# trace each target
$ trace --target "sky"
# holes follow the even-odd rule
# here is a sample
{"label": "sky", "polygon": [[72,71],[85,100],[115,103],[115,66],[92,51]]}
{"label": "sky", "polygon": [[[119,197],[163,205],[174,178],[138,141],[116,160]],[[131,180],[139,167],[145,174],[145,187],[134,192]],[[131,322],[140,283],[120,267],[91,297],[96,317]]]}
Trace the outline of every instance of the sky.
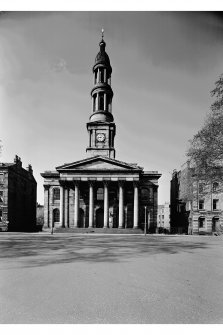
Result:
{"label": "sky", "polygon": [[24,167],[31,163],[38,184],[37,193],[38,202],[43,204],[43,178],[39,175],[46,170],[54,170],[56,166],[86,158],[86,148],[88,144],[88,135],[86,127],[91,111],[91,101],[90,92],[93,86],[93,78],[92,69],[101,37],[101,28],[105,29],[106,50],[110,58],[112,69],[112,88],[114,93],[112,110],[117,129],[115,140],[116,159],[130,163],[137,163],[147,171],[155,170],[162,174],[159,183],[159,204],[169,201],[171,173],[175,169],[179,169],[186,159],[185,153],[189,145],[189,140],[200,129],[213,101],[210,94],[215,82],[223,71],[223,20],[220,13],[196,12],[76,12],[5,12],[0,15],[0,138],[3,147],[0,158],[1,162],[12,162],[16,154],[21,157]]}

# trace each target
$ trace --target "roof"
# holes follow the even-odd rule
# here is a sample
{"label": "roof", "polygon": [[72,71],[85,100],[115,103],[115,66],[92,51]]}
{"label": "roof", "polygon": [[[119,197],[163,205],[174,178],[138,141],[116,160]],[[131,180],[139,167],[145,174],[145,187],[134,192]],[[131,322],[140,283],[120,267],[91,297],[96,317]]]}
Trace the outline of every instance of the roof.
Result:
{"label": "roof", "polygon": [[114,159],[103,156],[99,155],[84,159],[74,162],[70,163],[66,163],[60,166],[56,167],[56,171],[62,172],[66,170],[93,170],[97,171],[104,170],[102,171],[109,170],[128,170],[141,172],[143,169],[135,164],[128,163]]}

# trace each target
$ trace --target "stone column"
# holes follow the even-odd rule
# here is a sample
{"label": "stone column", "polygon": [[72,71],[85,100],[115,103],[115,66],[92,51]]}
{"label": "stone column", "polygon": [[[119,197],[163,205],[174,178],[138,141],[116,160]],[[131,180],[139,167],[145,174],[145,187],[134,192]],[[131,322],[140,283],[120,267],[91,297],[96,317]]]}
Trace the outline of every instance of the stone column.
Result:
{"label": "stone column", "polygon": [[64,187],[62,186],[60,186],[60,226],[63,227],[64,227]]}
{"label": "stone column", "polygon": [[99,68],[97,68],[97,81],[95,82],[99,83]]}
{"label": "stone column", "polygon": [[104,110],[106,111],[107,97],[106,93],[104,93]]}
{"label": "stone column", "polygon": [[48,228],[50,227],[49,222],[49,190],[50,186],[48,185],[44,185],[44,225],[47,229]]}
{"label": "stone column", "polygon": [[78,227],[79,215],[79,182],[77,181],[75,181],[74,186],[75,184],[75,189],[74,206],[74,226],[75,228]]}
{"label": "stone column", "polygon": [[109,210],[109,200],[108,181],[104,181],[104,228],[107,228],[108,226]]}
{"label": "stone column", "polygon": [[94,96],[92,96],[92,112],[94,112]]}
{"label": "stone column", "polygon": [[124,182],[123,181],[119,181],[119,224],[118,228],[123,228],[124,220],[124,191],[123,186]]}
{"label": "stone column", "polygon": [[100,110],[99,109],[99,93],[96,93],[96,111]]}
{"label": "stone column", "polygon": [[94,215],[94,191],[93,186],[94,188],[93,182],[89,182],[89,228],[92,228],[93,227]]}
{"label": "stone column", "polygon": [[139,206],[138,205],[138,183],[136,182],[134,182],[133,186],[134,184],[134,224],[133,228],[138,228],[138,210]]}
{"label": "stone column", "polygon": [[66,188],[65,191],[65,227],[69,227],[69,188]]}
{"label": "stone column", "polygon": [[92,131],[92,139],[91,146],[95,147],[96,131],[94,128]]}
{"label": "stone column", "polygon": [[49,227],[51,228],[53,225],[53,212],[52,208],[53,200],[53,188],[50,187],[49,190],[49,213],[48,211],[49,219]]}

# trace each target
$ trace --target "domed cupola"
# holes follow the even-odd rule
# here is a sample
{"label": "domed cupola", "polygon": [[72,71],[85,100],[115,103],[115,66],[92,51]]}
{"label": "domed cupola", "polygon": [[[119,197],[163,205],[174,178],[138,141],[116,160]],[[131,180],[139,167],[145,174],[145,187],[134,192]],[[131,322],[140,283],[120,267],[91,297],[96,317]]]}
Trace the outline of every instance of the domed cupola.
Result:
{"label": "domed cupola", "polygon": [[112,70],[112,68],[111,68],[109,56],[107,54],[105,50],[106,44],[102,36],[102,39],[100,43],[99,42],[100,50],[97,55],[95,59],[95,63],[93,69],[93,73],[97,67],[100,66],[105,66],[111,74]]}

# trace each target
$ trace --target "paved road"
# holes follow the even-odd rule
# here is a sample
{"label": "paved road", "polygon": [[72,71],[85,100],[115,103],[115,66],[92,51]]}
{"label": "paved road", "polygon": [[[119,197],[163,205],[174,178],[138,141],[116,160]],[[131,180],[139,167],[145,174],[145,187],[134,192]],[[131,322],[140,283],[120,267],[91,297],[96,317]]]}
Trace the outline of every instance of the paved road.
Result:
{"label": "paved road", "polygon": [[18,234],[0,233],[0,323],[121,323],[223,323],[223,237],[189,236],[94,236],[90,235],[82,236],[34,234]]}

